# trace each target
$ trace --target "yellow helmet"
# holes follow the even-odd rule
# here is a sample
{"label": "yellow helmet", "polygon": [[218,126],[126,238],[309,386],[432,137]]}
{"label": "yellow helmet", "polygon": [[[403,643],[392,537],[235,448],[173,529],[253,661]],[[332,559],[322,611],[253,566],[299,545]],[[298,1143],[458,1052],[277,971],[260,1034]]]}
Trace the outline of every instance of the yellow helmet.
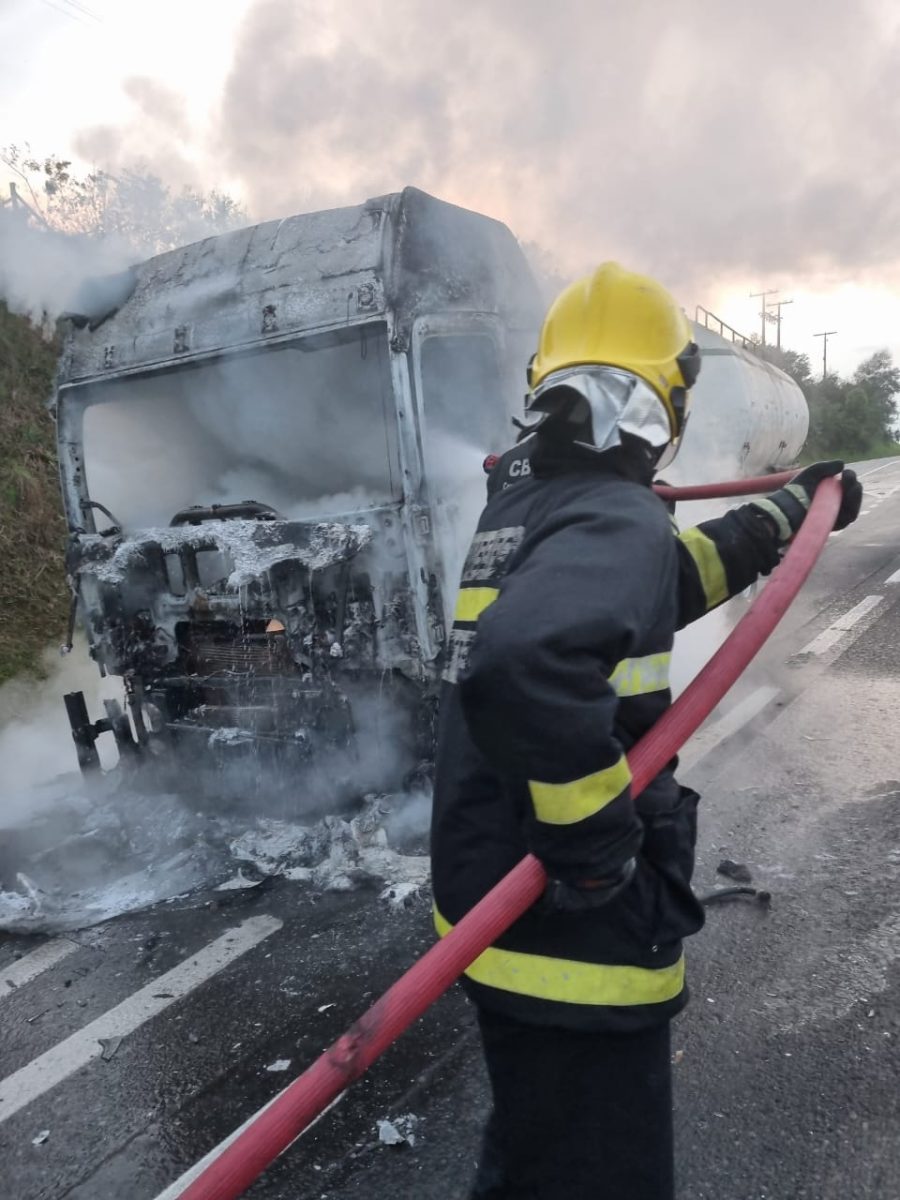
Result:
{"label": "yellow helmet", "polygon": [[699,374],[700,358],[688,320],[672,296],[657,282],[609,261],[565,289],[552,304],[541,329],[538,348],[529,368],[529,410],[550,412],[555,406],[551,393],[558,387],[582,393],[591,408],[594,447],[601,450],[618,443],[618,430],[632,433],[658,448],[678,441],[685,422],[687,393]]}

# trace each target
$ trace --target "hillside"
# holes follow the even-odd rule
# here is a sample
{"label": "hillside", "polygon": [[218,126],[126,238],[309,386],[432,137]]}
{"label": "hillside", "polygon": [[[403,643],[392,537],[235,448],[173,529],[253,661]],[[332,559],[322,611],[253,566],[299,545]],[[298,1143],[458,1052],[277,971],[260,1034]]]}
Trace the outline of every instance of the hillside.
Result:
{"label": "hillside", "polygon": [[61,641],[65,632],[69,601],[64,577],[63,558],[66,532],[60,504],[53,424],[45,406],[52,389],[56,352],[25,319],[14,315],[0,302],[0,566],[0,683],[23,672],[39,672],[41,651],[50,643]]}

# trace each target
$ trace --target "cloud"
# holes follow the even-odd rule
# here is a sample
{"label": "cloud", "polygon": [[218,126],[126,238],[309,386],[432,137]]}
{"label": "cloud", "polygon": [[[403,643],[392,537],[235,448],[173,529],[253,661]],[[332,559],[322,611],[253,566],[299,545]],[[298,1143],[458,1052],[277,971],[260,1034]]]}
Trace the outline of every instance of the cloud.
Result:
{"label": "cloud", "polygon": [[895,67],[897,39],[874,0],[848,5],[842,0],[760,0],[753,6],[689,0],[669,9],[652,0],[556,0],[495,0],[490,4],[428,0],[373,0],[363,8],[346,0],[256,0],[241,28],[221,107],[216,151],[226,173],[241,180],[252,208],[262,217],[350,202],[414,183],[443,197],[502,217],[523,238],[550,247],[569,271],[611,254],[683,287],[725,277],[774,271],[826,280],[847,275],[883,280],[900,264],[900,166],[892,154],[900,108],[900,76]]}

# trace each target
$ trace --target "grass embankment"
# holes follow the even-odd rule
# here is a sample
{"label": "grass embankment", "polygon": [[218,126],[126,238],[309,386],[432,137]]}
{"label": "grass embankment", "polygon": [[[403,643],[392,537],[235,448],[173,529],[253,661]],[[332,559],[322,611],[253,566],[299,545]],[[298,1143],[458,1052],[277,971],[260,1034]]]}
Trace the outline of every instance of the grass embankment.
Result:
{"label": "grass embankment", "polygon": [[0,302],[0,683],[24,672],[41,674],[41,653],[50,642],[61,640],[66,627],[69,599],[64,574],[65,525],[61,510],[53,423],[45,407],[52,389],[57,347],[46,342],[28,321],[12,314]]}

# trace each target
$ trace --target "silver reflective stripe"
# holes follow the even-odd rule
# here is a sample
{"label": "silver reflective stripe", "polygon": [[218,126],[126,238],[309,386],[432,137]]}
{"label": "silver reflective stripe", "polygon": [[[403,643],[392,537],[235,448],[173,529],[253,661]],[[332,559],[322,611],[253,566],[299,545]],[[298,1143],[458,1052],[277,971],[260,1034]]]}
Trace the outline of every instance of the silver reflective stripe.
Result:
{"label": "silver reflective stripe", "polygon": [[648,694],[664,690],[669,687],[670,675],[671,653],[667,652],[632,658],[627,658],[618,663],[608,680],[619,697],[631,697]]}
{"label": "silver reflective stripe", "polygon": [[793,527],[781,507],[775,502],[767,497],[753,502],[753,506],[767,514],[774,523],[777,530],[779,541],[783,543],[790,541],[794,534]]}
{"label": "silver reflective stripe", "polygon": [[785,486],[783,490],[793,496],[802,506],[807,511],[810,506],[810,497],[805,488],[801,485],[791,483]]}
{"label": "silver reflective stripe", "polygon": [[524,536],[524,526],[517,526],[479,532],[474,535],[465,563],[462,574],[462,584],[471,584],[489,582],[493,583],[505,573],[509,560],[521,544]]}
{"label": "silver reflective stripe", "polygon": [[468,665],[468,661],[475,635],[475,630],[466,630],[454,628],[451,633],[449,645],[448,663],[443,674],[443,679],[449,683],[456,684],[460,675]]}

